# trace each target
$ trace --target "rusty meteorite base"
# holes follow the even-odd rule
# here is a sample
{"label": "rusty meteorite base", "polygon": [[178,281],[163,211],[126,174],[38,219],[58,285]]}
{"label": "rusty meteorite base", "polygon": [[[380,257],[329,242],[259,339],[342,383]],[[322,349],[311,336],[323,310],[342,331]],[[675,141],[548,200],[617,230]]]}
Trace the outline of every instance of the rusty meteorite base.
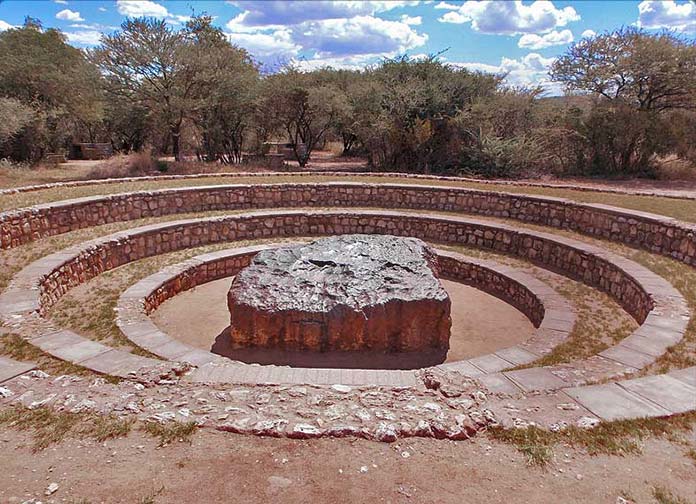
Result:
{"label": "rusty meteorite base", "polygon": [[387,352],[410,352],[422,350],[448,350],[451,325],[449,297],[438,278],[437,258],[432,249],[419,239],[382,235],[353,234],[322,238],[307,244],[277,248],[258,253],[250,265],[236,276],[228,293],[232,344],[239,347],[281,348],[286,350],[341,351],[371,350]]}

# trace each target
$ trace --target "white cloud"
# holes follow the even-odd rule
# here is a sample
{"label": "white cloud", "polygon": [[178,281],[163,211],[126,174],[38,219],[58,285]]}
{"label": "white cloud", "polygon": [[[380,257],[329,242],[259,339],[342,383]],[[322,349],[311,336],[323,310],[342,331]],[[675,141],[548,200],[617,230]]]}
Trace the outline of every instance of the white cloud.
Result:
{"label": "white cloud", "polygon": [[591,38],[596,36],[596,32],[595,31],[590,29],[587,29],[583,31],[581,35],[581,38]]}
{"label": "white cloud", "polygon": [[376,62],[378,58],[372,55],[358,55],[335,58],[330,57],[326,58],[315,57],[315,58],[292,59],[290,62],[293,66],[301,71],[310,71],[326,67],[331,67],[336,69],[355,70],[360,70],[371,64]]}
{"label": "white cloud", "polygon": [[271,56],[275,56],[283,58],[289,58],[298,54],[301,48],[300,46],[293,42],[290,31],[286,29],[281,29],[266,33],[228,33],[227,36],[230,42],[243,48],[250,52],[254,57],[266,58]]}
{"label": "white cloud", "polygon": [[528,34],[522,35],[518,42],[518,47],[528,49],[537,50],[559,45],[563,45],[571,43],[574,39],[572,32],[567,29],[560,31],[552,31],[544,35]]}
{"label": "white cloud", "polygon": [[55,2],[53,3],[59,4],[66,5],[69,3],[65,0],[52,0]]}
{"label": "white cloud", "polygon": [[405,14],[401,16],[401,22],[404,23],[408,25],[417,26],[422,24],[422,18],[421,16],[417,16],[413,17]]}
{"label": "white cloud", "polygon": [[639,27],[654,29],[666,28],[684,32],[696,32],[696,4],[686,1],[682,3],[678,3],[673,0],[658,1],[648,0],[644,0],[638,5],[639,13],[639,17],[637,23]]}
{"label": "white cloud", "polygon": [[169,14],[168,10],[163,6],[151,0],[117,0],[117,9],[119,14],[130,17],[140,17],[147,16],[163,18],[168,16]]}
{"label": "white cloud", "polygon": [[[451,10],[438,19],[442,22],[459,24],[470,23],[474,30],[485,33],[514,35],[528,33],[545,33],[574,21],[578,21],[580,17],[573,7],[568,6],[558,10],[552,2],[539,0],[527,5],[523,4],[521,0],[510,1],[488,0],[480,1],[468,0],[455,10]],[[444,4],[448,6],[440,8],[450,8],[449,4]]]}
{"label": "white cloud", "polygon": [[84,21],[79,12],[68,9],[64,9],[56,14],[56,19],[76,22],[80,21]]}
{"label": "white cloud", "polygon": [[294,2],[282,0],[241,0],[229,2],[244,10],[246,24],[250,26],[260,26],[293,25],[315,20],[336,19],[370,15],[403,7],[417,5],[419,1],[358,1],[336,0],[318,0],[310,2]]}
{"label": "white cloud", "polygon": [[100,7],[97,9],[101,12],[106,12],[109,10],[104,7]]}
{"label": "white cloud", "polygon": [[543,87],[547,93],[558,95],[563,93],[560,85],[550,80],[548,74],[549,69],[555,60],[555,58],[545,58],[537,53],[530,53],[519,59],[513,59],[502,57],[500,65],[495,65],[476,62],[452,62],[451,65],[460,67],[464,67],[474,71],[479,71],[500,74],[506,74],[505,81],[508,85],[532,87],[537,85]]}
{"label": "white cloud", "polygon": [[101,31],[89,30],[81,30],[83,31],[71,32],[65,32],[65,35],[70,43],[77,44],[77,45],[94,46],[99,44],[102,33]]}
{"label": "white cloud", "polygon": [[4,31],[13,28],[15,28],[16,27],[8,23],[3,20],[0,20],[0,31]]}
{"label": "white cloud", "polygon": [[409,25],[400,21],[392,21],[370,16],[356,16],[348,19],[330,19],[319,21],[309,21],[293,27],[293,39],[305,49],[311,49],[317,52],[321,57],[334,56],[344,56],[358,54],[379,54],[405,51],[425,44],[428,38],[427,34],[419,34]]}
{"label": "white cloud", "polygon": [[439,3],[433,8],[437,9],[450,10],[458,10],[460,7],[460,5],[451,4],[443,1]]}

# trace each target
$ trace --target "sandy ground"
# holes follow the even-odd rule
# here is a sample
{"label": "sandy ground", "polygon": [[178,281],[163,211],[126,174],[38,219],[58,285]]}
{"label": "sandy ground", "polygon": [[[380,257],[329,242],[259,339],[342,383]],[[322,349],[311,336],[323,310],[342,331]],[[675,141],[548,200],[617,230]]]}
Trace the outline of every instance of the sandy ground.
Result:
{"label": "sandy ground", "polygon": [[173,337],[191,345],[247,362],[274,363],[304,366],[386,367],[395,368],[419,367],[439,362],[460,360],[484,354],[516,344],[529,338],[534,333],[534,327],[522,313],[507,303],[474,288],[451,281],[442,281],[452,300],[452,327],[449,351],[446,356],[402,355],[374,356],[363,354],[290,354],[286,352],[271,352],[264,350],[242,350],[229,348],[226,343],[229,314],[226,302],[226,297],[232,278],[226,278],[202,285],[178,295],[166,302],[152,315],[158,326]]}
{"label": "sandy ground", "polygon": [[[31,453],[29,434],[6,430],[0,432],[3,460],[0,475],[0,503],[20,503],[34,497],[44,502],[97,503],[218,503],[227,502],[250,503],[275,502],[300,503],[497,503],[615,503],[620,493],[628,493],[638,503],[654,503],[651,494],[653,486],[662,486],[690,501],[696,498],[695,464],[684,456],[684,448],[666,441],[647,440],[642,455],[593,457],[568,448],[556,447],[556,460],[546,469],[528,467],[523,456],[511,447],[488,440],[485,436],[462,442],[415,439],[386,444],[361,440],[338,439],[305,441],[253,437],[206,431],[197,433],[190,444],[185,442],[158,448],[156,441],[136,431],[125,438],[100,443],[70,439],[38,453]],[[59,485],[58,491],[49,497],[44,496],[45,489],[53,481]],[[689,435],[693,444],[696,436],[693,432]]]}

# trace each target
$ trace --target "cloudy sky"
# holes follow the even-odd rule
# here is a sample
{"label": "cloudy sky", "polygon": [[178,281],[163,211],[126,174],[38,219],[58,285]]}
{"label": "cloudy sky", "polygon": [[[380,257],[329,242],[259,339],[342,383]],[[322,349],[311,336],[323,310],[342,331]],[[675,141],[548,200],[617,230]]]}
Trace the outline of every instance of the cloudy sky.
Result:
{"label": "cloudy sky", "polygon": [[255,1],[127,0],[105,1],[54,0],[50,1],[0,0],[0,31],[21,24],[27,15],[41,19],[45,27],[55,27],[63,31],[71,44],[80,47],[96,46],[102,33],[114,31],[127,16],[152,16],[165,19],[174,25],[182,25],[192,13],[211,15],[233,43],[248,49],[258,61],[269,66],[289,61],[307,69],[330,65],[343,68],[358,68],[398,54],[420,55],[444,52],[441,58],[451,63],[479,70],[508,73],[508,81],[515,85],[542,84],[553,94],[559,91],[546,81],[547,68],[568,44],[589,35],[630,25],[639,26],[649,30],[670,29],[690,37],[696,37],[696,5],[689,0],[663,1],[453,1]]}

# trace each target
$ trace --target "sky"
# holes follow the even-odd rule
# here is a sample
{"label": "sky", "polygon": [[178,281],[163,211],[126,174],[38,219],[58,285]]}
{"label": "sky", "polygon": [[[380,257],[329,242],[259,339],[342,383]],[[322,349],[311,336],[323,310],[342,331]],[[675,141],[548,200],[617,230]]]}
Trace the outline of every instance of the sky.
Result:
{"label": "sky", "polygon": [[321,0],[295,1],[89,0],[0,0],[0,31],[21,25],[26,15],[40,19],[45,27],[57,28],[64,32],[69,43],[77,47],[86,48],[97,45],[102,34],[114,32],[127,17],[150,16],[165,19],[174,26],[182,26],[193,13],[213,16],[215,24],[224,30],[231,42],[248,50],[257,61],[271,69],[282,63],[291,63],[306,70],[328,66],[339,68],[361,68],[387,58],[405,54],[415,57],[439,53],[444,62],[477,70],[506,73],[508,84],[518,86],[542,85],[549,94],[560,94],[558,86],[548,81],[547,72],[553,61],[567,49],[568,45],[585,37],[626,26],[637,26],[650,31],[668,29],[692,39],[696,36],[696,4],[693,0],[643,1],[606,0],[560,1],[336,1]]}

